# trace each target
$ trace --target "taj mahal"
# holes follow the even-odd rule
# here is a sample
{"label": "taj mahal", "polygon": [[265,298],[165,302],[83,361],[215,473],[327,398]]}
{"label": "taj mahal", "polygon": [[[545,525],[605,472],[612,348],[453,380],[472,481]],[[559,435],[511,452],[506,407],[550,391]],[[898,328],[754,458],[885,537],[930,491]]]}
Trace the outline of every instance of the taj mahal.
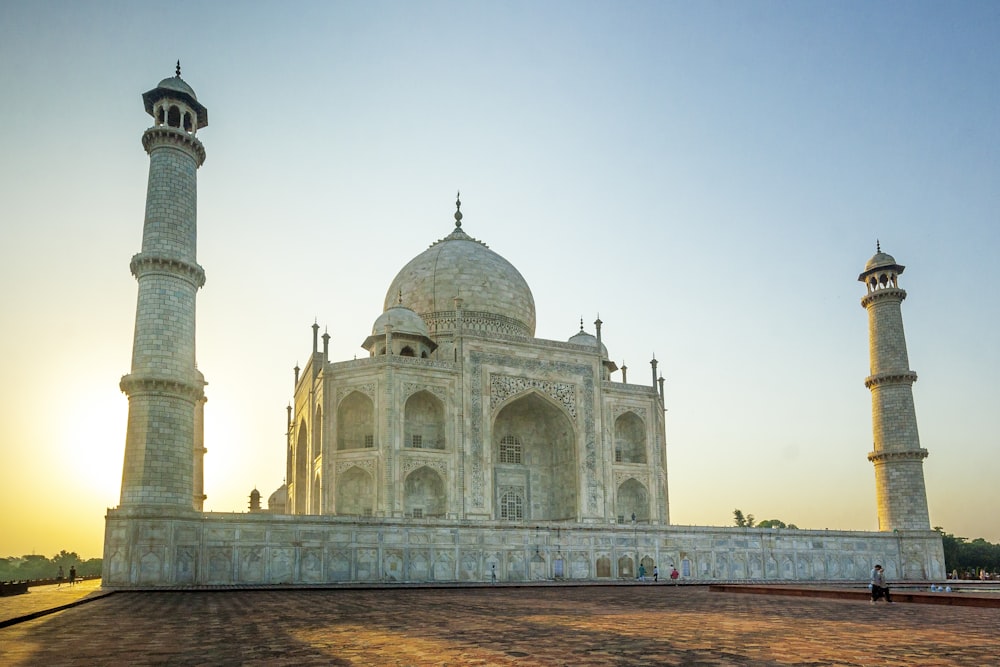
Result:
{"label": "taj mahal", "polygon": [[428,245],[388,280],[383,304],[373,305],[371,333],[359,346],[368,353],[349,360],[330,359],[328,336],[313,322],[307,359],[293,370],[285,441],[285,482],[262,508],[256,489],[247,513],[206,512],[203,473],[206,382],[194,359],[196,295],[205,283],[205,270],[197,263],[197,173],[207,154],[198,133],[208,125],[208,111],[178,71],[141,96],[153,123],[141,137],[150,162],[142,244],[130,265],[138,290],[131,369],[119,384],[129,403],[120,503],[106,515],[103,585],[113,589],[232,585],[328,585],[371,582],[394,583],[560,580],[596,581],[634,578],[640,566],[676,567],[684,581],[758,580],[865,581],[872,564],[880,561],[893,579],[928,580],[945,577],[941,536],[930,527],[920,444],[901,311],[906,292],[898,284],[904,267],[879,247],[859,276],[869,323],[870,376],[863,380],[872,397],[873,452],[879,531],[851,531],[675,526],[670,523],[664,389],[656,359],[632,378],[611,359],[599,319],[558,341],[535,338],[536,312],[532,291],[517,268],[473,234],[456,199],[452,220],[428,232]]}

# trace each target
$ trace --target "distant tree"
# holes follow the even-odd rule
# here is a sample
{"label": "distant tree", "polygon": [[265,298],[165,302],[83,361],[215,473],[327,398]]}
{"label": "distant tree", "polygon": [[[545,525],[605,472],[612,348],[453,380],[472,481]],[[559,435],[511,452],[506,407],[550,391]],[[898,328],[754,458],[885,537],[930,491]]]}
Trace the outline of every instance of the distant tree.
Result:
{"label": "distant tree", "polygon": [[941,534],[945,561],[945,568],[947,572],[958,571],[961,575],[976,576],[979,570],[984,569],[992,573],[1000,572],[1000,544],[993,544],[982,538],[976,538],[970,542],[966,538],[947,533],[940,526],[933,529]]}
{"label": "distant tree", "polygon": [[78,575],[82,576],[101,575],[103,561],[100,557],[83,561],[76,552],[68,552],[62,549],[58,554],[54,555],[51,559],[41,555],[26,555],[18,557],[13,556],[0,558],[0,581],[41,580],[54,579],[57,575],[59,567],[63,568],[64,574],[68,576],[70,567],[75,567]]}
{"label": "distant tree", "polygon": [[793,529],[799,529],[795,524],[789,524],[777,519],[768,519],[759,522],[757,526],[761,528],[770,528]]}
{"label": "distant tree", "polygon": [[737,527],[754,527],[755,523],[755,519],[753,515],[749,514],[745,516],[739,508],[733,510],[734,522]]}

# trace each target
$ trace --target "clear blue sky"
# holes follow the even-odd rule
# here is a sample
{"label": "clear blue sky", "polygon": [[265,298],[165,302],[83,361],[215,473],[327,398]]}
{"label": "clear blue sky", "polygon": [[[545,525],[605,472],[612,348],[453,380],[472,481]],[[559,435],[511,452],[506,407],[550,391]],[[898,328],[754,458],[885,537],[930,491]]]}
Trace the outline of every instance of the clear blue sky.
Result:
{"label": "clear blue sky", "polygon": [[932,523],[958,535],[1000,541],[1000,373],[997,251],[1000,247],[1000,2],[504,2],[0,2],[0,275],[4,326],[0,330],[0,555],[72,549],[99,556],[105,507],[117,505],[128,403],[116,385],[129,369],[136,289],[127,264],[140,245],[148,159],[138,141],[150,121],[139,97],[182,62],[183,76],[209,109],[210,125],[199,133],[209,155],[199,174],[199,259],[209,278],[198,300],[198,360],[208,381],[206,482],[209,510],[243,510],[255,485],[266,496],[284,480],[284,407],[292,395],[292,367],[308,355],[314,318],[331,332],[334,360],[359,355],[393,276],[408,260],[451,230],[455,190],[462,189],[464,228],[516,265],[535,292],[539,336],[563,341],[600,315],[610,356],[629,365],[629,381],[646,381],[654,352],[665,377],[671,518],[679,524],[729,525],[733,508],[811,528],[876,529],[867,352],[867,323],[857,277],[878,240],[906,268],[904,314],[914,385]]}

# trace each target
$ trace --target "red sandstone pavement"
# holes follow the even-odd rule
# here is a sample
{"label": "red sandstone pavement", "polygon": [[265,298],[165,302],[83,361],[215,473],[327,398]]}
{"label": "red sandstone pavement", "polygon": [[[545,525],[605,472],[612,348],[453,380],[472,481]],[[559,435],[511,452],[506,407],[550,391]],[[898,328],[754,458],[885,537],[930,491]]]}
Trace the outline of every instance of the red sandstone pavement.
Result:
{"label": "red sandstone pavement", "polygon": [[872,605],[865,601],[711,592],[704,586],[624,585],[418,589],[202,591],[120,592],[33,620],[0,629],[0,665],[679,665],[710,667],[729,665],[806,665],[979,666],[1000,664],[1000,613],[997,609],[916,604]]}

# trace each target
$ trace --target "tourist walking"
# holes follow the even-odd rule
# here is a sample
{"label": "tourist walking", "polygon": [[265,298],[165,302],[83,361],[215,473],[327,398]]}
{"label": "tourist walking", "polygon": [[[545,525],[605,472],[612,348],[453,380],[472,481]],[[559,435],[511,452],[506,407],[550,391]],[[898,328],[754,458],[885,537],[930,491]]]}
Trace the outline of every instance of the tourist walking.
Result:
{"label": "tourist walking", "polygon": [[71,586],[75,585],[76,581],[76,571],[75,566],[71,566],[69,572],[69,580]]}
{"label": "tourist walking", "polygon": [[654,582],[658,582],[658,577],[659,573],[658,566],[654,565],[653,571],[654,581]]}
{"label": "tourist walking", "polygon": [[883,597],[887,603],[892,603],[890,596],[889,589],[885,579],[883,568],[880,564],[875,564],[871,574],[871,604],[875,604],[876,601]]}
{"label": "tourist walking", "polygon": [[58,583],[56,588],[60,587],[65,577],[63,567],[60,565],[58,569],[57,576],[56,578]]}
{"label": "tourist walking", "polygon": [[645,568],[643,564],[640,564],[638,572],[639,574],[638,578],[639,580],[644,582],[645,580],[645,576],[646,572]]}

